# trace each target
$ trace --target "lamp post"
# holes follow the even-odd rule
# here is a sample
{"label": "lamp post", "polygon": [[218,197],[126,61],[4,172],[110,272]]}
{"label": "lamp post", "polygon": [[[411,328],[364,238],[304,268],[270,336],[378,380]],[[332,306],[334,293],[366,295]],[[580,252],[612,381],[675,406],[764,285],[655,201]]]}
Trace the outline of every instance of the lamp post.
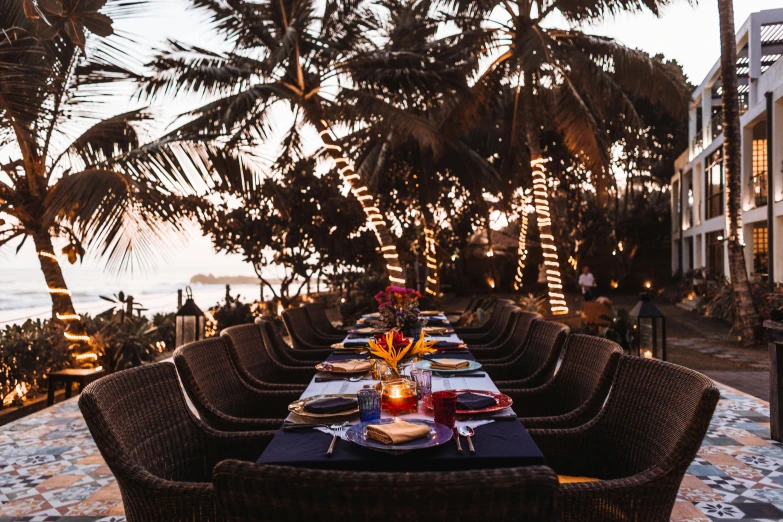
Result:
{"label": "lamp post", "polygon": [[205,334],[205,329],[206,319],[203,313],[193,300],[190,286],[186,287],[186,298],[185,302],[176,313],[175,328],[176,333],[175,340],[175,348],[188,343],[203,339]]}
{"label": "lamp post", "polygon": [[652,303],[650,292],[642,292],[640,296],[640,300],[629,314],[632,325],[632,339],[631,347],[639,357],[667,360],[666,343],[666,328],[665,315]]}

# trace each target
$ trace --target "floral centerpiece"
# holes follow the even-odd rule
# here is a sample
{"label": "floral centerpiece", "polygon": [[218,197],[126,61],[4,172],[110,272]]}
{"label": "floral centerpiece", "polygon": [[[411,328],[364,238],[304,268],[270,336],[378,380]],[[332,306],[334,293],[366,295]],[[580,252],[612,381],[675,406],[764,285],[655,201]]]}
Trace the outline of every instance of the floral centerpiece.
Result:
{"label": "floral centerpiece", "polygon": [[390,286],[374,296],[379,305],[379,311],[383,324],[390,328],[397,328],[407,335],[415,338],[419,337],[422,325],[419,308],[418,299],[422,297],[420,293],[414,289],[396,286]]}
{"label": "floral centerpiece", "polygon": [[407,338],[400,332],[395,330],[392,330],[385,334],[377,334],[374,340],[369,341],[369,351],[371,356],[384,362],[393,370],[395,374],[399,375],[404,364],[426,354],[437,352],[433,347],[437,341],[425,341],[425,337],[422,331],[417,341]]}

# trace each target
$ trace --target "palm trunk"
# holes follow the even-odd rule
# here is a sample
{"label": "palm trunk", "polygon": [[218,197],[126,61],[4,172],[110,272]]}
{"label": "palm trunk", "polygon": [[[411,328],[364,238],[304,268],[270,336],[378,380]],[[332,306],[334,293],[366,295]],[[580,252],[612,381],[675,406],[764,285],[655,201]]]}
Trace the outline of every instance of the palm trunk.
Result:
{"label": "palm trunk", "polygon": [[71,342],[80,343],[86,341],[85,330],[79,317],[76,313],[71,298],[70,292],[67,288],[58,260],[55,256],[50,235],[45,231],[34,234],[33,238],[40,264],[52,302],[52,319],[61,321],[67,325],[65,336]]}
{"label": "palm trunk", "polygon": [[742,343],[746,345],[753,344],[757,336],[759,323],[749,284],[742,240],[741,191],[741,149],[738,92],[736,68],[737,64],[733,6],[732,0],[718,0],[721,46],[722,93],[724,109],[724,161],[726,181],[726,209],[729,267],[735,306],[735,328],[740,332]]}
{"label": "palm trunk", "polygon": [[527,231],[528,227],[527,202],[523,198],[520,216],[520,229],[518,243],[518,263],[514,286],[515,290],[520,291],[523,289],[524,283],[524,271],[526,266],[527,246]]}
{"label": "palm trunk", "polygon": [[363,186],[359,177],[355,172],[352,166],[343,155],[340,147],[333,138],[329,128],[325,122],[319,120],[316,126],[327,150],[336,164],[342,178],[350,185],[352,193],[356,196],[366,215],[368,224],[374,231],[382,252],[391,284],[406,284],[405,275],[396,248],[394,237],[379,210],[375,198],[368,193],[367,187]]}
{"label": "palm trunk", "polygon": [[543,253],[547,279],[549,304],[552,315],[563,315],[569,312],[563,291],[562,276],[552,228],[552,219],[549,201],[547,178],[545,173],[543,156],[535,123],[530,116],[532,112],[530,108],[535,104],[531,75],[526,74],[525,79],[526,130],[528,146],[530,154],[532,173],[534,202],[537,215],[537,221]]}

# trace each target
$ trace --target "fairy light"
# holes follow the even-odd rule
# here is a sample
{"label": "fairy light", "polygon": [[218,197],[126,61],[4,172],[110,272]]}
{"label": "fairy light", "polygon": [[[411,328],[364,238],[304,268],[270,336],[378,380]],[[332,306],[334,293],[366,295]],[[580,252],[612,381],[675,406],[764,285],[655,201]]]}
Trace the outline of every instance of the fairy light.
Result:
{"label": "fairy light", "polygon": [[526,240],[528,225],[527,209],[523,208],[520,217],[520,230],[517,255],[518,255],[518,262],[517,271],[515,278],[514,286],[515,290],[520,290],[523,286],[523,278],[527,254]]}
{"label": "fairy light", "polygon": [[[94,361],[98,359],[98,355],[97,354],[92,352],[87,352],[89,353],[84,353],[76,355],[75,359],[79,361],[88,361],[86,360]],[[85,336],[88,341],[90,337],[86,336]]]}
{"label": "fairy light", "polygon": [[553,315],[563,315],[569,312],[562,289],[562,280],[557,250],[551,230],[552,223],[549,202],[547,180],[544,170],[544,161],[541,157],[531,161],[533,186],[533,201],[537,216],[537,221],[540,232],[541,246],[543,250],[544,264],[546,271],[550,309]]}
{"label": "fairy light", "polygon": [[436,244],[433,230],[427,227],[424,228],[425,240],[425,255],[426,265],[428,269],[428,275],[426,279],[425,292],[436,297],[437,293],[438,279],[436,249]]}
{"label": "fairy light", "polygon": [[[380,231],[388,226],[385,219],[377,207],[370,204],[374,199],[372,195],[367,194],[368,190],[366,186],[357,187],[353,185],[361,178],[354,170],[352,165],[344,156],[332,155],[333,159],[338,167],[338,171],[342,179],[350,188],[352,193],[359,202],[366,215],[366,222],[368,227],[373,230],[380,245],[383,256],[387,263],[386,267],[389,272],[388,278],[391,283],[406,284],[404,277],[397,277],[397,274],[405,274],[401,265],[394,245],[389,245]],[[341,153],[343,148],[333,142],[335,139],[326,121],[320,120],[323,127],[319,134],[323,141],[324,149]]]}
{"label": "fairy light", "polygon": [[[74,342],[89,342],[91,339],[89,335],[83,334],[74,334],[66,331],[62,334],[66,340]],[[70,313],[61,314],[57,311],[55,315],[57,319],[64,322],[79,321],[80,317],[78,314]],[[48,292],[53,295],[71,296],[71,292],[66,288],[48,287]],[[55,264],[59,264],[59,261],[53,253],[45,251],[38,251],[37,255],[42,258],[47,259]],[[77,361],[81,355],[90,355],[88,354],[81,354],[76,356]],[[97,360],[97,354],[91,354],[95,356],[95,360]]]}

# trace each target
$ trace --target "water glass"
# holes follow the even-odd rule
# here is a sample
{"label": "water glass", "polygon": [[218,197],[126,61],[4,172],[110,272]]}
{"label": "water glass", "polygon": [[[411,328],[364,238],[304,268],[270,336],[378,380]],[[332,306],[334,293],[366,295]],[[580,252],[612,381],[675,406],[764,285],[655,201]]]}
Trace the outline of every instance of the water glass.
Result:
{"label": "water glass", "polygon": [[433,406],[434,410],[434,419],[436,423],[439,423],[453,429],[455,424],[457,400],[457,393],[452,390],[445,390],[432,393]]}
{"label": "water glass", "polygon": [[419,401],[426,395],[430,394],[432,390],[432,386],[431,382],[432,378],[432,373],[430,370],[414,369],[410,371],[411,376],[417,384],[417,394]]}
{"label": "water glass", "polygon": [[357,392],[357,397],[359,409],[360,420],[363,422],[380,419],[381,413],[381,397],[379,392],[372,388],[367,387],[362,389]]}

